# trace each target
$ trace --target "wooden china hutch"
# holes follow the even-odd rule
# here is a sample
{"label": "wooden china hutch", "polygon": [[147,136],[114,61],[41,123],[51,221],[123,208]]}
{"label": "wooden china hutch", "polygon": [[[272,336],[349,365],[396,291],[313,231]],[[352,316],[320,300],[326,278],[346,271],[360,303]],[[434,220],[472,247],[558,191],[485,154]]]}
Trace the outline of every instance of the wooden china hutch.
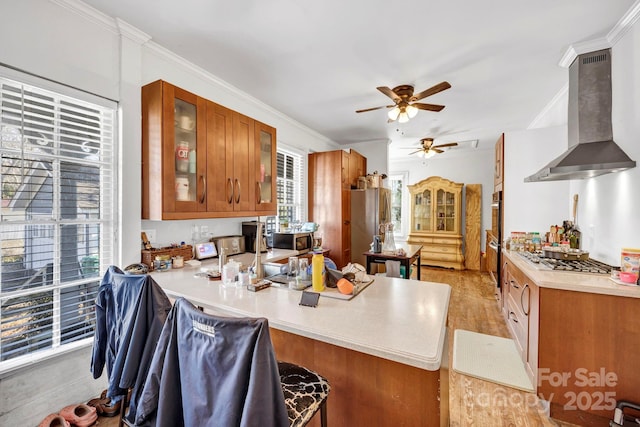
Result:
{"label": "wooden china hutch", "polygon": [[413,244],[418,244],[423,246],[421,253],[422,264],[452,268],[458,270],[464,269],[464,257],[462,251],[463,237],[461,233],[462,203],[462,189],[464,184],[451,181],[441,177],[433,176],[408,186],[411,196],[411,225],[408,243]]}

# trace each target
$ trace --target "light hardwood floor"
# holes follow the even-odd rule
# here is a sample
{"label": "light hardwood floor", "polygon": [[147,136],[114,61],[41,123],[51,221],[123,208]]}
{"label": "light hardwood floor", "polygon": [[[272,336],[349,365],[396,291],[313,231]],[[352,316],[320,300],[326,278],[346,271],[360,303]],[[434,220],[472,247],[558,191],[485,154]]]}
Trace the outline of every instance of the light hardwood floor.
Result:
{"label": "light hardwood floor", "polygon": [[[451,427],[482,426],[496,427],[501,426],[557,426],[568,427],[573,425],[548,418],[543,412],[535,394],[524,392],[457,373],[449,368],[449,406]],[[427,267],[421,269],[421,280],[451,284],[452,290],[449,308],[448,323],[449,361],[452,361],[453,335],[456,328],[497,336],[510,338],[506,324],[499,312],[498,304],[495,297],[495,289],[488,274],[472,271],[457,271]]]}
{"label": "light hardwood floor", "polygon": [[[534,394],[520,391],[457,373],[449,368],[449,397],[450,427],[480,426],[485,427],[513,426],[538,427],[570,427],[574,425],[547,418],[540,408],[538,400]],[[455,329],[463,329],[498,336],[510,338],[506,324],[499,312],[492,283],[488,274],[471,271],[458,271],[428,267],[421,267],[421,280],[450,284],[452,288],[448,320],[448,344],[449,360],[452,360],[453,334]],[[103,427],[115,427],[119,425],[117,418],[100,418],[97,424]]]}

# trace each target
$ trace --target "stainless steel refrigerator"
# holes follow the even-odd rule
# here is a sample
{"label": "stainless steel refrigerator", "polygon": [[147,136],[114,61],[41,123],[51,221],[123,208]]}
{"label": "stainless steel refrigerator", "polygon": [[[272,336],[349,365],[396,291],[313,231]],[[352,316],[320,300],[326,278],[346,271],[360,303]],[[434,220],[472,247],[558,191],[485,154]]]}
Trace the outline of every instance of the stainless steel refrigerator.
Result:
{"label": "stainless steel refrigerator", "polygon": [[381,224],[389,222],[391,217],[390,213],[391,199],[390,190],[385,188],[372,188],[364,190],[360,189],[356,190],[351,190],[351,258],[352,262],[366,265],[366,259],[363,253],[370,250],[370,245],[373,240],[373,236],[381,234],[379,227]]}

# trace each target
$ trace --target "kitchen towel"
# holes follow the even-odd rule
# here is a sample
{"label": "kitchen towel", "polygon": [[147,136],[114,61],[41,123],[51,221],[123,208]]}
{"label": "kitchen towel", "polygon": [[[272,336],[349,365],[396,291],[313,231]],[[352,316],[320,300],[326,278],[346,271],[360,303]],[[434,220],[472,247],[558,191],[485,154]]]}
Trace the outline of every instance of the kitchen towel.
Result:
{"label": "kitchen towel", "polygon": [[454,371],[467,375],[524,391],[533,392],[534,388],[526,372],[524,364],[517,350],[515,342],[511,339],[494,336],[459,329],[454,331],[453,366]]}

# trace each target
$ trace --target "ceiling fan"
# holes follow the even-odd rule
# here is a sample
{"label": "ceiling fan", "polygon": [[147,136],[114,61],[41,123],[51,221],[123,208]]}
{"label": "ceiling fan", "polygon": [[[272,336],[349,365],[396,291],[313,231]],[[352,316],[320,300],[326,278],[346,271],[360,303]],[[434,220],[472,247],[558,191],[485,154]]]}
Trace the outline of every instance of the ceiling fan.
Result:
{"label": "ceiling fan", "polygon": [[429,158],[434,156],[436,154],[442,153],[445,151],[442,148],[458,146],[458,142],[454,142],[443,144],[433,146],[434,140],[433,138],[424,138],[419,141],[421,141],[421,148],[408,154],[414,154],[419,153],[419,155],[425,158]]}
{"label": "ceiling fan", "polygon": [[450,88],[452,86],[445,81],[414,95],[414,87],[410,85],[402,85],[391,89],[387,87],[377,87],[378,90],[390,98],[394,101],[394,105],[389,105],[359,110],[355,111],[358,113],[372,111],[384,108],[393,108],[388,112],[389,122],[397,120],[401,123],[405,123],[411,118],[415,117],[419,109],[437,112],[443,110],[444,105],[430,104],[415,102],[422,99]]}

